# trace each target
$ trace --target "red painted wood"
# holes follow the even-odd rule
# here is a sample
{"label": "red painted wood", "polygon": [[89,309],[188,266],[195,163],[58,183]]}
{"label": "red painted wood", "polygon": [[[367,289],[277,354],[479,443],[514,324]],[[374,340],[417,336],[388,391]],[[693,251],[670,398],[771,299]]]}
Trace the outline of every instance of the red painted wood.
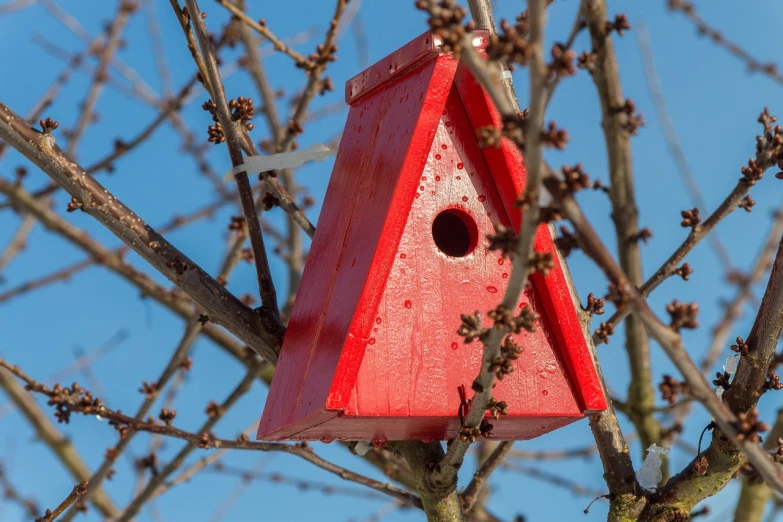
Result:
{"label": "red painted wood", "polygon": [[[452,417],[363,417],[338,414],[310,428],[285,437],[278,437],[274,435],[266,435],[260,440],[316,440],[327,443],[336,440],[371,440],[381,444],[390,440],[419,440],[427,442],[434,440],[446,440],[449,433],[457,433],[459,429],[459,420],[455,413]],[[535,438],[584,418],[584,416],[541,416],[525,417],[523,422],[502,422],[490,421],[494,424],[493,435],[496,440],[527,440]]]}
{"label": "red painted wood", "polygon": [[[493,222],[517,225],[520,214],[513,204],[524,183],[524,164],[516,148],[505,142],[500,149],[478,150],[476,128],[498,123],[498,114],[477,82],[448,55],[437,55],[437,40],[426,33],[348,82],[345,93],[351,108],[309,257],[257,436],[263,439],[361,439],[390,440],[450,438],[458,432],[459,386],[469,387],[480,366],[481,344],[464,345],[456,334],[460,313],[493,309],[505,290],[509,264],[485,248]],[[514,372],[497,385],[495,396],[509,403],[509,415],[494,424],[497,438],[528,439],[577,420],[586,412],[607,407],[590,352],[581,331],[562,267],[558,264],[547,278],[532,278],[519,304],[530,303],[542,316],[538,331],[517,336],[525,350]],[[433,220],[446,210],[447,232],[468,222],[465,243],[452,245],[455,249],[471,244],[472,252],[460,258],[442,253],[433,236]],[[550,252],[554,248],[548,227],[538,229],[535,248]],[[478,32],[473,44],[483,49],[487,34]]]}
{"label": "red painted wood", "polygon": [[575,391],[580,398],[583,411],[587,414],[605,410],[607,405],[600,379],[595,369],[595,362],[586,342],[577,313],[573,306],[573,302],[565,275],[567,268],[562,265],[556,253],[549,227],[539,227],[535,241],[536,250],[544,252],[552,252],[555,266],[545,278],[535,273],[531,278],[535,285],[547,318],[556,318],[557,327],[553,331],[569,368],[570,374],[576,381]]}
{"label": "red painted wood", "polygon": [[[356,379],[368,338],[368,334],[393,258],[393,250],[402,233],[406,215],[402,210],[410,207],[417,180],[433,138],[433,130],[442,111],[457,64],[447,56],[439,56],[431,61],[436,72],[422,76],[412,72],[391,85],[379,89],[374,98],[384,97],[389,103],[380,120],[368,119],[368,125],[377,125],[378,137],[364,145],[371,162],[362,172],[366,187],[360,190],[342,255],[344,261],[335,285],[341,296],[331,302],[325,321],[334,330],[330,332],[343,342],[339,366],[332,380],[333,362],[319,347],[311,367],[312,377],[308,379],[308,387],[302,394],[322,400],[328,390],[326,408],[343,409]],[[300,402],[298,414],[306,414],[310,407]],[[430,70],[428,63],[422,71]]]}
{"label": "red painted wood", "polygon": [[[565,275],[566,267],[561,266],[559,259],[554,255],[556,266],[546,278],[534,274],[531,278],[550,318],[557,317],[554,332],[557,337],[572,376],[579,383],[575,390],[585,413],[606,410],[607,404],[591,353],[581,327]],[[525,180],[524,161],[518,148],[508,138],[502,138],[501,148],[488,148],[483,150],[484,157],[494,175],[496,185],[502,195],[503,203],[517,232],[521,217],[515,203],[518,196],[524,189]],[[501,126],[501,118],[488,95],[465,66],[460,66],[455,77],[455,82],[472,123],[475,129],[488,125]],[[539,225],[534,246],[539,251],[556,253],[549,226]]]}
{"label": "red painted wood", "polygon": [[[371,299],[379,297],[391,260],[375,263],[369,284],[376,283],[377,291],[365,287],[381,232],[386,234],[384,242],[397,242],[403,223],[384,225],[389,205],[410,205],[397,200],[405,191],[394,192],[400,175],[410,170],[421,171],[457,64],[448,57],[433,55],[429,61],[422,63],[392,85],[380,86],[371,96],[360,98],[351,108],[340,146],[310,254],[318,263],[308,261],[301,281],[309,286],[298,293],[282,351],[259,430],[259,435],[275,432],[291,425],[296,420],[307,426],[324,421],[324,415],[308,417],[324,410],[338,359],[344,358],[343,364],[354,364],[355,370],[334,378],[334,393],[348,394],[354,383],[363,352],[363,344],[359,343],[351,349],[343,349],[358,336],[348,332],[363,291]],[[286,436],[302,428],[297,426],[280,432]],[[339,295],[332,299],[332,288],[339,288]]]}
{"label": "red painted wood", "polygon": [[[400,48],[367,69],[346,82],[345,91],[345,101],[350,104],[357,102],[358,98],[370,92],[378,86],[389,82],[400,76],[423,61],[439,53],[439,48],[442,42],[439,36],[426,32]],[[487,46],[488,30],[476,30],[474,34],[474,46],[481,51]]]}
{"label": "red painted wood", "polygon": [[[359,416],[432,418],[426,425],[418,424],[415,432],[385,432],[372,435],[393,439],[422,438],[449,438],[455,435],[459,425],[447,425],[458,413],[460,399],[457,390],[460,385],[470,386],[481,366],[482,345],[478,342],[466,345],[457,334],[461,313],[490,310],[497,306],[507,285],[510,263],[495,252],[488,251],[486,236],[494,232],[493,222],[511,225],[494,183],[476,143],[474,133],[455,88],[451,93],[411,207],[397,210],[407,215],[406,228],[396,248],[396,255],[370,335],[351,401],[345,409],[345,416]],[[526,350],[514,364],[516,370],[497,385],[493,396],[509,403],[509,415],[496,424],[517,423],[531,416],[581,417],[581,412],[547,325],[541,324],[535,333],[520,333],[515,338]],[[473,253],[464,257],[449,257],[441,252],[433,239],[432,224],[437,215],[450,209],[464,212],[478,227],[478,243]],[[531,304],[539,313],[543,311],[532,290],[528,288],[518,305]],[[491,327],[492,321],[485,318],[485,327]],[[522,435],[512,431],[513,439]]]}

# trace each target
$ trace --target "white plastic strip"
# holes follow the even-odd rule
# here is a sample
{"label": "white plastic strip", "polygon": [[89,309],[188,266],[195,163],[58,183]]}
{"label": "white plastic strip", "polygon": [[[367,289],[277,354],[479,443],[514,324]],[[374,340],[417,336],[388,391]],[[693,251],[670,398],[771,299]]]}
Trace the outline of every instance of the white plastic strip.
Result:
{"label": "white plastic strip", "polygon": [[364,456],[370,451],[371,445],[369,441],[358,441],[354,447],[354,451],[360,456]]}
{"label": "white plastic strip", "polygon": [[[723,371],[733,376],[737,371],[740,359],[740,354],[729,355],[723,367]],[[717,396],[722,399],[725,390],[722,386],[718,386],[715,391]]]}
{"label": "white plastic strip", "polygon": [[501,74],[501,78],[504,79],[508,79],[512,78],[512,74],[511,71],[507,70],[503,70]]}
{"label": "white plastic strip", "polygon": [[326,146],[322,144],[315,144],[299,151],[260,156],[249,156],[244,159],[244,163],[232,168],[224,174],[224,180],[230,180],[238,173],[245,171],[249,173],[257,173],[281,169],[296,168],[307,162],[314,161],[321,161],[329,157],[336,155],[337,149],[330,149]]}

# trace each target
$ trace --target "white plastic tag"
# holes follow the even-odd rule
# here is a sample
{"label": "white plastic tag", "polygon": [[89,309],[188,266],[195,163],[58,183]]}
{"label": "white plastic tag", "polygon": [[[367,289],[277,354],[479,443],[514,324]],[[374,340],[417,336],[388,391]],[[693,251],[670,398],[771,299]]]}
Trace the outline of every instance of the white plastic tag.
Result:
{"label": "white plastic tag", "polygon": [[322,144],[316,144],[298,151],[261,156],[251,156],[244,158],[244,163],[232,168],[224,174],[224,179],[228,181],[232,180],[234,175],[240,172],[245,171],[249,173],[257,173],[281,169],[296,168],[309,161],[321,161],[329,157],[336,155],[337,149],[330,149],[326,146]]}

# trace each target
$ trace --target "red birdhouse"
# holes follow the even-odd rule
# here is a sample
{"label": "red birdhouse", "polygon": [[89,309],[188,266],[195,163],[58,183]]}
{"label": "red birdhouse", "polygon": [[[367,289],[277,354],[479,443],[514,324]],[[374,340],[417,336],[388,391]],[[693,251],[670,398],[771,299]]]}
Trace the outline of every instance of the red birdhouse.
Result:
{"label": "red birdhouse", "polygon": [[[481,367],[482,345],[477,340],[467,345],[457,333],[461,314],[494,309],[502,299],[511,267],[498,251],[488,251],[487,235],[494,233],[493,222],[517,228],[521,216],[514,204],[526,181],[522,156],[510,142],[483,149],[478,146],[477,130],[489,125],[500,126],[500,117],[487,95],[465,66],[439,50],[440,38],[427,32],[347,82],[346,98],[350,111],[274,377],[258,432],[259,440],[446,440],[459,432],[460,386],[469,390]],[[554,253],[555,266],[545,278],[534,273],[519,301],[520,308],[527,303],[541,315],[535,332],[515,336],[524,351],[513,364],[515,371],[497,383],[493,396],[508,403],[508,414],[493,422],[496,439],[530,439],[607,408],[600,381],[579,322],[564,265],[555,252],[550,227],[541,224],[535,240],[535,250]],[[477,30],[473,43],[482,53],[488,34]]]}

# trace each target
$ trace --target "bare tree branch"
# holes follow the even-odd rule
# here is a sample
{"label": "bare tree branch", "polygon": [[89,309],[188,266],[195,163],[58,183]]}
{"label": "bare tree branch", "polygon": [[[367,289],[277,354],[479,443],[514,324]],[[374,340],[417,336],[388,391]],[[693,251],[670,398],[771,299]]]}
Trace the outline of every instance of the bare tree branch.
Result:
{"label": "bare tree branch", "polygon": [[[544,171],[541,134],[545,113],[545,89],[548,69],[543,59],[543,33],[546,17],[544,0],[533,0],[529,5],[531,55],[529,65],[531,73],[530,96],[530,115],[525,121],[525,143],[527,178],[523,195],[525,203],[518,239],[512,257],[512,268],[507,288],[500,306],[507,310],[514,310],[530,272],[529,260],[533,251],[533,242],[539,219],[539,190]],[[484,342],[481,372],[474,382],[473,388],[476,392],[465,420],[465,427],[478,428],[484,417],[491,398],[494,378],[493,363],[500,353],[501,342],[509,331],[507,327],[491,329]],[[435,475],[435,480],[445,483],[456,480],[456,473],[470,444],[469,438],[461,436],[452,441],[445,457]],[[468,35],[461,56],[462,61],[483,85],[500,84],[498,71],[489,69],[472,46],[472,38]],[[515,114],[512,101],[505,96],[492,98],[502,115]],[[487,79],[487,73],[494,74],[494,79]]]}
{"label": "bare tree branch", "polygon": [[28,237],[34,227],[36,220],[33,216],[27,215],[23,215],[22,221],[6,247],[0,254],[0,284],[4,279],[2,273],[12,260],[20,254],[24,249],[26,245]]}
{"label": "bare tree branch", "polygon": [[[199,42],[204,68],[202,74],[206,74],[202,81],[215,102],[217,116],[221,123],[232,166],[237,167],[243,165],[239,126],[242,122],[238,122],[232,117],[206,27],[196,0],[186,0],[189,10],[188,17]],[[251,243],[262,304],[259,314],[265,317],[266,328],[272,331],[280,330],[284,328],[280,320],[275,289],[270,270],[253,194],[249,181],[247,172],[235,172],[234,177],[237,184]]]}
{"label": "bare tree branch", "polygon": [[693,3],[683,0],[668,0],[667,4],[670,10],[681,12],[693,22],[697,29],[699,35],[703,35],[707,37],[719,46],[738,58],[746,64],[749,72],[757,72],[762,74],[779,84],[783,85],[783,74],[781,74],[777,65],[773,62],[761,62],[737,44],[727,39],[717,30],[713,28],[699,16]]}
{"label": "bare tree branch", "polygon": [[[93,257],[89,257],[46,275],[40,278],[24,282],[10,288],[0,294],[0,303],[6,302],[16,297],[41,288],[58,281],[66,281],[79,272],[97,264],[104,263],[108,256],[114,256],[121,258],[131,249],[127,246],[123,246]],[[176,215],[168,222],[158,227],[159,233],[165,234],[205,218],[211,218],[217,210],[233,200],[234,194],[231,194],[227,197],[223,197],[192,212],[184,215]],[[15,198],[32,203],[32,198],[28,198],[20,190]],[[46,222],[55,222],[56,215],[46,213]],[[0,193],[5,193],[4,191],[8,186],[0,183]],[[42,211],[42,206],[35,206]],[[141,285],[140,290],[145,291]],[[268,223],[264,224],[269,227]]]}
{"label": "bare tree branch", "polygon": [[223,325],[268,360],[275,362],[283,332],[271,322],[247,307],[136,215],[60,150],[50,134],[40,134],[29,128],[23,120],[0,102],[0,137],[8,142],[62,186],[73,196],[79,209],[102,222],[116,235],[164,275],[192,297],[209,315],[211,322]]}
{"label": "bare tree branch", "polygon": [[37,517],[39,510],[37,503],[33,498],[26,498],[21,495],[10,480],[5,470],[4,466],[0,463],[0,487],[2,490],[4,500],[15,503],[31,518]]}
{"label": "bare tree branch", "polygon": [[[623,95],[613,43],[607,28],[607,8],[605,0],[582,0],[581,11],[591,36],[592,52],[595,58],[595,64],[590,71],[598,92],[602,113],[602,123],[609,164],[610,186],[609,193],[612,204],[612,218],[615,228],[620,266],[627,275],[631,284],[637,287],[641,286],[643,279],[640,242],[633,239],[639,234],[638,213],[634,184],[631,145],[630,115],[621,109],[628,103]],[[629,361],[630,373],[627,402],[631,420],[639,433],[643,453],[650,444],[660,442],[661,428],[652,411],[655,405],[655,394],[650,366],[649,339],[643,325],[638,317],[630,317],[625,324],[625,346]],[[664,469],[664,475],[668,474],[667,465]]]}
{"label": "bare tree branch", "polygon": [[[636,29],[637,38],[640,48],[646,82],[654,105],[657,120],[668,147],[692,202],[695,207],[706,210],[707,206],[688,163],[687,157],[682,147],[670,117],[666,102],[655,67],[652,50],[649,40],[649,34],[646,26],[642,25]],[[731,272],[732,267],[728,252],[716,232],[709,235],[708,240],[711,247],[720,261],[727,274]]]}
{"label": "bare tree branch", "polygon": [[36,520],[36,522],[52,522],[70,506],[86,493],[87,482],[83,482],[74,486],[74,487],[71,493],[56,507],[54,511],[47,509],[43,517]]}
{"label": "bare tree branch", "polygon": [[[772,497],[772,491],[769,486],[751,476],[744,478],[738,502],[735,509],[734,522],[761,522]],[[777,418],[770,432],[763,445],[766,450],[770,451],[776,448],[779,437],[783,436],[783,409],[778,410]]]}
{"label": "bare tree branch", "polygon": [[14,12],[25,8],[34,5],[41,0],[11,0],[10,2],[0,7],[0,16],[9,14]]}
{"label": "bare tree branch", "polygon": [[[765,453],[748,438],[739,438],[739,422],[735,414],[717,397],[687,353],[677,332],[660,322],[637,289],[630,282],[603,245],[571,196],[559,193],[558,184],[553,178],[545,184],[559,202],[564,215],[571,221],[585,251],[605,273],[629,298],[628,305],[642,320],[649,333],[661,346],[688,383],[690,394],[703,405],[714,418],[716,424],[728,440],[743,453],[761,476],[777,491],[783,492],[783,476]],[[779,251],[777,264],[783,269],[783,254]],[[770,298],[775,301],[777,294]]]}
{"label": "bare tree branch", "polygon": [[504,441],[499,444],[476,472],[471,481],[462,493],[462,508],[465,513],[470,513],[475,504],[479,494],[488,478],[496,469],[502,465],[513,445],[513,441]]}
{"label": "bare tree branch", "polygon": [[[90,473],[87,467],[69,439],[61,434],[45,412],[41,410],[35,401],[15,379],[9,371],[0,368],[0,385],[11,400],[25,417],[33,428],[38,438],[44,442],[55,454],[74,479],[81,481],[88,480]],[[104,516],[108,517],[117,514],[117,509],[113,502],[103,490],[98,489],[92,500],[92,504]]]}
{"label": "bare tree branch", "polygon": [[755,262],[748,273],[740,283],[736,296],[725,306],[723,314],[711,332],[713,337],[706,355],[700,366],[703,373],[707,373],[712,369],[715,363],[727,345],[728,336],[746,303],[752,298],[751,292],[752,286],[760,281],[764,275],[768,273],[773,263],[777,246],[783,234],[783,212],[776,212],[766,239],[756,258]]}

